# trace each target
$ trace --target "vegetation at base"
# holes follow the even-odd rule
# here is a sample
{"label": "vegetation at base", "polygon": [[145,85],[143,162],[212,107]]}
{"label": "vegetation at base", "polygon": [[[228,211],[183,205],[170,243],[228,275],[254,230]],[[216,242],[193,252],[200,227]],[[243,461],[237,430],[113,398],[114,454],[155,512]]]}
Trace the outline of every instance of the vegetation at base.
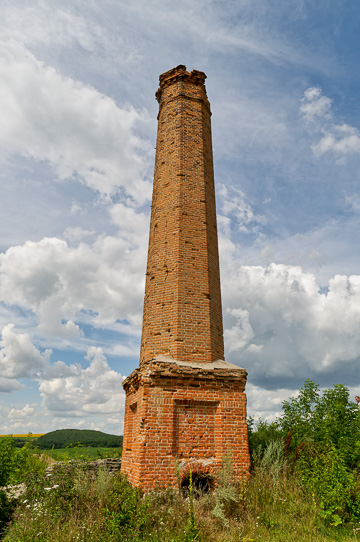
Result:
{"label": "vegetation at base", "polygon": [[[18,450],[7,441],[0,442],[0,463],[8,466],[2,469],[2,480],[23,479],[26,484],[26,492],[19,500],[16,507],[0,493],[0,518],[3,527],[2,540],[8,542],[15,540],[24,542],[36,540],[69,542],[74,540],[90,542],[140,541],[171,542],[249,542],[256,541],[271,542],[322,542],[332,540],[348,542],[360,540],[360,529],[359,414],[357,406],[350,401],[348,391],[344,386],[335,386],[321,394],[314,383],[307,381],[297,397],[284,402],[282,416],[272,423],[249,420],[249,438],[252,461],[251,477],[245,482],[235,482],[230,453],[223,458],[223,466],[216,478],[215,490],[201,494],[190,475],[188,494],[184,497],[182,489],[159,491],[147,494],[131,486],[123,475],[112,476],[105,470],[100,469],[94,478],[80,463],[54,463],[54,474],[49,478],[40,467],[30,468],[30,457],[22,463],[14,459],[22,450]],[[42,462],[34,448],[28,447],[28,454],[36,456],[36,461]],[[29,466],[19,468],[20,464]]]}
{"label": "vegetation at base", "polygon": [[20,449],[16,448],[14,439],[11,437],[3,437],[0,441],[0,538],[6,526],[10,522],[17,503],[10,499],[2,488],[11,484],[17,484],[22,483],[29,471],[39,473],[42,477],[45,473],[46,464],[42,461],[33,453],[31,441],[28,441],[25,446]]}
{"label": "vegetation at base", "polygon": [[295,476],[300,480],[303,490],[308,492],[312,497],[318,517],[323,519],[325,524],[336,526],[360,520],[360,414],[359,407],[349,399],[349,391],[344,385],[336,385],[320,394],[319,386],[308,379],[297,397],[283,402],[283,415],[274,422],[269,424],[260,420],[254,432],[253,419],[249,424],[249,439],[252,445],[251,452],[253,463],[265,459],[270,450],[275,449],[278,443],[278,463],[285,462]]}
{"label": "vegetation at base", "polygon": [[104,433],[100,431],[91,430],[67,429],[62,429],[60,430],[52,431],[38,438],[35,444],[42,449],[52,449],[65,448],[72,444],[76,445],[94,447],[102,447],[115,448],[122,447],[122,436],[112,435]]}
{"label": "vegetation at base", "polygon": [[31,441],[28,441],[25,446],[20,449],[16,448],[14,439],[11,437],[5,437],[0,440],[0,488],[10,484],[18,484],[23,482],[25,475],[30,471],[37,472],[41,474],[44,474],[46,466],[42,460],[38,456],[34,449]]}

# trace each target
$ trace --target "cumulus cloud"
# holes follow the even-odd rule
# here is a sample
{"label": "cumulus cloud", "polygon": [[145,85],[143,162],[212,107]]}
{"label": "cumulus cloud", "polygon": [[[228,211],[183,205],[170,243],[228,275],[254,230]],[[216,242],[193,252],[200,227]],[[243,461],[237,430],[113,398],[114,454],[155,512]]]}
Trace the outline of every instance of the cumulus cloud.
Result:
{"label": "cumulus cloud", "polygon": [[[12,391],[19,390],[24,388],[24,385],[19,382],[18,381],[11,378],[8,378],[0,377],[0,393],[11,393]],[[0,360],[1,358],[1,353],[0,355]]]}
{"label": "cumulus cloud", "polygon": [[282,414],[282,402],[289,399],[289,398],[297,395],[297,393],[290,389],[283,388],[275,390],[267,390],[254,385],[250,381],[246,386],[247,403],[248,405],[247,414],[256,420],[260,418],[271,423],[274,419]]}
{"label": "cumulus cloud", "polygon": [[91,347],[88,351],[86,358],[89,364],[86,368],[81,370],[75,375],[39,381],[39,388],[43,401],[43,406],[46,412],[58,416],[81,416],[117,414],[123,411],[124,401],[124,392],[122,386],[123,376],[110,368],[101,348]]}
{"label": "cumulus cloud", "polygon": [[[232,315],[236,320],[236,324],[226,331],[227,348],[229,352],[233,352],[241,349],[250,343],[254,336],[254,333],[251,325],[249,319],[250,316],[248,311],[240,308],[232,309],[227,308],[227,313]],[[256,345],[250,344],[250,347],[254,347]],[[261,348],[264,345],[260,345]]]}
{"label": "cumulus cloud", "polygon": [[88,230],[79,226],[77,227],[68,227],[64,232],[64,238],[70,242],[76,244],[80,242],[90,238],[90,239],[94,237],[95,233],[93,230]]}
{"label": "cumulus cloud", "polygon": [[228,353],[228,360],[248,368],[250,381],[264,388],[298,388],[306,378],[338,380],[342,382],[351,379],[360,382],[357,367],[360,357],[360,336],[358,332],[360,324],[360,276],[344,276],[338,275],[329,281],[327,294],[321,293],[315,278],[311,273],[304,273],[300,267],[293,267],[280,264],[272,264],[267,267],[240,267],[224,284],[223,290],[225,305],[229,307],[225,315],[225,343]]}
{"label": "cumulus cloud", "polygon": [[68,366],[62,361],[58,361],[50,365],[50,360],[52,353],[51,349],[47,349],[42,352],[34,346],[30,338],[29,334],[16,332],[14,324],[7,324],[2,331],[2,338],[0,342],[0,366],[1,376],[0,385],[2,382],[3,391],[11,391],[16,389],[20,389],[22,385],[14,379],[28,378],[37,380],[38,378],[47,379],[66,377],[75,374],[79,371],[80,365],[76,366],[74,365]]}
{"label": "cumulus cloud", "polygon": [[22,420],[29,417],[33,416],[35,409],[28,404],[26,404],[23,408],[19,409],[15,409],[13,408],[11,409],[8,415],[9,420],[13,421],[21,419]]}
{"label": "cumulus cloud", "polygon": [[36,376],[40,371],[44,369],[47,364],[48,352],[43,355],[34,346],[31,342],[29,335],[25,333],[14,333],[14,324],[8,324],[2,331],[2,339],[0,343],[0,371],[2,376],[11,379],[25,378],[26,377],[30,378]]}
{"label": "cumulus cloud", "polygon": [[360,152],[360,134],[358,129],[345,123],[339,124],[333,122],[333,117],[331,109],[332,100],[322,94],[322,90],[317,87],[313,87],[306,90],[301,101],[300,112],[308,123],[312,124],[314,129],[322,134],[319,141],[311,147],[316,156],[320,156],[331,151],[336,157],[342,157],[352,154],[356,154]]}
{"label": "cumulus cloud", "polygon": [[[80,311],[93,311],[93,323],[99,325],[125,319],[131,322],[139,323],[141,316],[141,303],[143,294],[146,251],[145,237],[140,236],[136,239],[136,232],[131,234],[131,225],[116,237],[107,236],[98,238],[91,246],[83,243],[71,248],[64,240],[56,238],[46,238],[38,242],[27,241],[24,245],[9,248],[6,253],[0,254],[0,300],[10,305],[16,305],[33,311],[38,317],[40,331],[47,334],[68,337],[81,334],[81,330],[73,320]],[[136,213],[130,209],[129,216],[135,221]],[[141,229],[138,223],[137,231]]]}
{"label": "cumulus cloud", "polygon": [[45,161],[51,165],[60,179],[70,179],[84,183],[93,190],[109,196],[121,188],[135,202],[140,204],[151,197],[151,184],[143,179],[147,164],[148,143],[135,135],[136,124],[147,119],[145,113],[137,111],[130,105],[119,107],[114,100],[102,94],[94,88],[64,76],[53,68],[44,64],[25,48],[15,42],[0,42],[0,76],[2,83],[0,91],[0,112],[2,121],[0,129],[0,140],[3,158],[18,154],[33,159],[38,162]]}
{"label": "cumulus cloud", "polygon": [[[22,387],[16,379],[26,377],[38,382],[40,393],[43,399],[43,406],[46,413],[58,416],[101,416],[110,414],[116,416],[123,412],[124,400],[124,392],[122,386],[123,378],[121,374],[111,369],[101,348],[97,347],[90,347],[85,358],[87,365],[84,369],[80,364],[68,365],[62,361],[50,362],[52,351],[46,351],[42,354],[31,342],[28,334],[16,333],[11,323],[3,329],[0,347],[0,369],[2,376],[0,380],[0,391],[9,391]],[[23,408],[12,408],[8,414],[9,421],[15,422],[30,417],[34,412],[34,408],[27,403]]]}

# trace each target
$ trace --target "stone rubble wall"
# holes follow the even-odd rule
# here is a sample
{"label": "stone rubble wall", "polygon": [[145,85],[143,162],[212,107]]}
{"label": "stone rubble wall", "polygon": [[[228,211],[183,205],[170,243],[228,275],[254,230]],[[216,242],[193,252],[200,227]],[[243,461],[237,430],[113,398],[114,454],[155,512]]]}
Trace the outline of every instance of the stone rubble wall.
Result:
{"label": "stone rubble wall", "polygon": [[[79,460],[71,460],[66,463],[77,466],[91,475],[95,476],[99,469],[105,469],[110,475],[114,475],[120,472],[121,464],[121,458],[106,458],[88,462]],[[0,489],[4,491],[8,498],[8,499],[13,500],[19,499],[26,491],[26,485],[22,482],[21,484],[9,485]],[[61,462],[56,462],[46,467],[45,475],[50,478],[53,470]]]}
{"label": "stone rubble wall", "polygon": [[[95,475],[101,468],[107,471],[113,475],[120,472],[121,466],[121,458],[106,458],[93,461],[71,460],[66,463],[77,466],[87,472]],[[46,467],[46,475],[51,474],[53,470],[60,463],[55,463]]]}

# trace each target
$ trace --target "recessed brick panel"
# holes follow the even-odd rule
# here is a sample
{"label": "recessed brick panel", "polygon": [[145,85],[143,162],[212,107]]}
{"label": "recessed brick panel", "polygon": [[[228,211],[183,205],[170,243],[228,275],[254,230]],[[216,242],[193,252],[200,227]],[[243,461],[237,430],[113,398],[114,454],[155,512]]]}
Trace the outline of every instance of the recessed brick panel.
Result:
{"label": "recessed brick panel", "polygon": [[179,460],[190,459],[206,459],[215,458],[216,453],[215,448],[215,418],[216,412],[219,402],[209,401],[203,401],[180,399],[174,401],[173,413],[174,417],[173,424],[173,454]]}

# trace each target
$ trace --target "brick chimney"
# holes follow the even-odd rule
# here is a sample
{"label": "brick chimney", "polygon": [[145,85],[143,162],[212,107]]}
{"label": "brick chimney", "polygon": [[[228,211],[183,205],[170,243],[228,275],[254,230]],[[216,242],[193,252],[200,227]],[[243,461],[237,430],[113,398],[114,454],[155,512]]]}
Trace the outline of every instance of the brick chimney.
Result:
{"label": "brick chimney", "polygon": [[222,454],[231,449],[236,473],[240,476],[248,471],[249,461],[246,423],[245,370],[224,361],[223,332],[211,130],[211,113],[204,83],[207,75],[200,71],[187,72],[185,66],[181,65],[160,75],[160,85],[156,95],[159,105],[157,141],[141,346],[140,365],[124,382],[126,397],[122,469],[134,485],[139,485],[146,489],[176,485],[175,461],[180,461],[183,481],[191,470],[201,476],[214,474],[221,464]]}

